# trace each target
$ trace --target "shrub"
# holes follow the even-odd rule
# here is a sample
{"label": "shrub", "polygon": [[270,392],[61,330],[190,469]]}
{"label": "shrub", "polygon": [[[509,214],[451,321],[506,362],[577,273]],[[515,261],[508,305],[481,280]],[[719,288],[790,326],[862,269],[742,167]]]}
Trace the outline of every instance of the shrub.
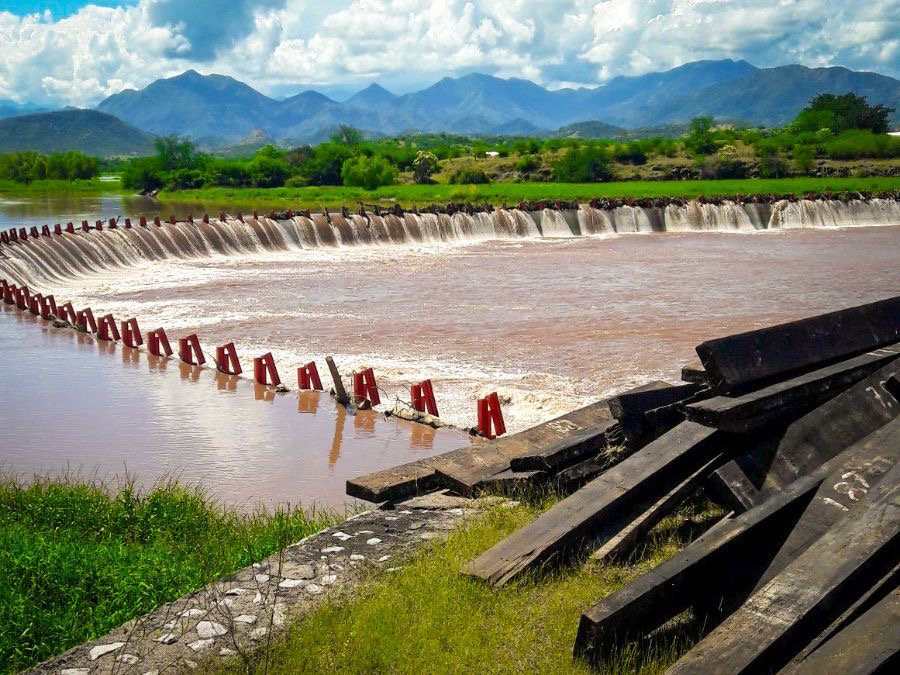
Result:
{"label": "shrub", "polygon": [[516,170],[522,173],[530,173],[540,168],[540,162],[538,158],[531,154],[525,154],[517,161],[515,166]]}
{"label": "shrub", "polygon": [[125,189],[134,190],[145,193],[160,189],[164,186],[165,180],[157,157],[145,157],[132,160],[124,167],[122,174],[122,184]]}
{"label": "shrub", "polygon": [[595,145],[589,145],[582,147],[571,147],[556,165],[554,169],[555,179],[561,182],[579,183],[592,182],[602,182],[610,179],[612,175],[609,166],[609,157],[604,149]]}
{"label": "shrub", "polygon": [[724,145],[714,156],[705,158],[700,164],[700,179],[738,179],[747,177],[747,167],[738,155],[735,147],[731,145]]}
{"label": "shrub", "polygon": [[708,155],[714,152],[716,148],[712,131],[713,118],[709,117],[697,117],[692,120],[689,133],[685,140],[685,147],[692,152],[699,155]]}
{"label": "shrub", "polygon": [[415,183],[420,184],[427,184],[432,183],[432,176],[434,172],[438,167],[438,158],[434,153],[425,151],[418,151],[412,164],[413,168],[413,178]]}
{"label": "shrub", "polygon": [[341,173],[344,185],[364,188],[368,190],[373,190],[381,186],[394,184],[398,176],[397,169],[386,160],[380,157],[368,157],[361,155],[355,158],[348,159],[344,162]]}
{"label": "shrub", "polygon": [[647,161],[647,156],[639,142],[635,141],[625,144],[616,145],[613,151],[613,158],[619,162],[628,163],[635,165],[644,165]]}
{"label": "shrub", "polygon": [[452,173],[448,179],[451,184],[467,185],[482,184],[489,184],[491,181],[488,175],[482,169],[475,167],[461,167]]}
{"label": "shrub", "polygon": [[282,159],[258,154],[254,160],[249,165],[248,169],[251,180],[253,186],[262,188],[279,187],[283,186],[290,173],[289,165]]}
{"label": "shrub", "polygon": [[805,174],[809,174],[815,165],[815,147],[807,145],[796,145],[793,149],[793,158],[795,166],[798,172]]}

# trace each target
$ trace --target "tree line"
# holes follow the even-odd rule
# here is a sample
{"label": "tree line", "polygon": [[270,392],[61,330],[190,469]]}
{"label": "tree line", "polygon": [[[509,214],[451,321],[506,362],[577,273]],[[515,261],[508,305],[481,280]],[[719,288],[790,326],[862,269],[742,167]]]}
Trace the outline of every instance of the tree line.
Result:
{"label": "tree line", "polygon": [[36,180],[87,180],[95,177],[99,173],[100,163],[98,159],[76,151],[44,155],[31,151],[0,154],[0,179],[20,183],[29,183]]}

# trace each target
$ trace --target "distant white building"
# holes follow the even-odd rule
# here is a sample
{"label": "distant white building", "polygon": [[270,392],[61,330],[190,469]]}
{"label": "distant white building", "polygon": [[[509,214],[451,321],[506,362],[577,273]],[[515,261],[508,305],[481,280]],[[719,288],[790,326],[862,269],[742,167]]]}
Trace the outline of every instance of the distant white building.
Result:
{"label": "distant white building", "polygon": [[898,137],[900,137],[900,131],[896,131],[892,132],[889,132],[888,135]]}
{"label": "distant white building", "polygon": [[498,157],[500,153],[496,151],[487,151],[485,154],[486,157],[490,157],[493,158]]}

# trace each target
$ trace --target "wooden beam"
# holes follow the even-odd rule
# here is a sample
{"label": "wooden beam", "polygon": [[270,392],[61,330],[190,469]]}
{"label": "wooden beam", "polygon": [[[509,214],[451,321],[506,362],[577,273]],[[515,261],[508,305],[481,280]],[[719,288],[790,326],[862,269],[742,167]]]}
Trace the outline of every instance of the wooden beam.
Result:
{"label": "wooden beam", "polygon": [[655,381],[641,387],[636,388],[610,398],[609,407],[613,417],[619,420],[642,415],[650,410],[674,404],[689,398],[698,392],[702,388],[696,384],[690,384],[674,385],[659,381]]}
{"label": "wooden beam", "polygon": [[892,395],[889,384],[900,371],[900,359],[895,358],[876,372],[789,425],[784,431],[778,433],[717,471],[713,480],[714,489],[723,501],[739,512],[763,501],[774,491],[782,488],[900,415],[900,402]]}
{"label": "wooden beam", "polygon": [[697,347],[697,352],[713,387],[722,392],[733,392],[742,387],[776,378],[783,378],[900,341],[900,296],[877,302],[705,342]]}
{"label": "wooden beam", "polygon": [[699,384],[704,385],[708,384],[708,378],[702,363],[699,361],[683,366],[681,372],[681,378],[683,382]]}
{"label": "wooden beam", "polygon": [[739,609],[696,645],[669,670],[670,675],[711,672],[744,673],[771,672],[783,667],[806,643],[865,591],[873,576],[878,579],[895,564],[900,550],[900,467],[894,466],[880,484],[883,489],[870,491],[863,503],[825,533],[756,593]]}
{"label": "wooden beam", "polygon": [[635,517],[642,513],[648,500],[655,501],[714,456],[722,443],[721,433],[690,422],[684,422],[672,431],[607,471],[480,556],[464,568],[465,573],[488,581],[495,586],[502,586],[525,572],[554,558],[560,559],[581,548],[589,541],[600,544],[612,537],[625,526],[620,519],[625,514]]}
{"label": "wooden beam", "polygon": [[723,520],[674,556],[625,587],[601,600],[582,615],[575,644],[575,654],[591,661],[612,648],[649,633],[701,600],[711,605],[717,605],[751,588],[770,567],[780,548],[817,494],[821,502],[829,498],[844,474],[886,455],[892,468],[900,451],[897,435],[900,429],[880,432],[851,447],[773,495],[762,504],[735,517]]}
{"label": "wooden beam", "polygon": [[699,423],[735,433],[744,433],[794,419],[810,411],[868,376],[886,364],[900,357],[900,344],[885,347],[753,392],[735,398],[719,396],[687,405],[684,410],[688,418]]}

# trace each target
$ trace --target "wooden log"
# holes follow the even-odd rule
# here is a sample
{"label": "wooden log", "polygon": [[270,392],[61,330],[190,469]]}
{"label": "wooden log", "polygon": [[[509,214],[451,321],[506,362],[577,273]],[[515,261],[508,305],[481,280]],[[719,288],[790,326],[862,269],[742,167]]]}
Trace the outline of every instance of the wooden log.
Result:
{"label": "wooden log", "polygon": [[900,659],[900,588],[895,588],[887,596],[798,664],[783,671],[792,675],[822,675],[826,673],[840,673],[844,675],[865,675],[895,672]]}
{"label": "wooden log", "polygon": [[696,349],[712,386],[721,392],[735,392],[740,388],[776,379],[782,379],[900,341],[900,296],[877,302],[705,342]]}
{"label": "wooden log", "polygon": [[720,396],[687,405],[684,410],[688,418],[699,423],[735,433],[743,433],[795,419],[820,405],[868,376],[872,373],[900,356],[900,344],[885,347],[753,392],[735,398]]}
{"label": "wooden log", "polygon": [[615,461],[615,455],[605,452],[561,470],[552,479],[552,486],[558,491],[566,494],[580,487],[601,473]]}
{"label": "wooden log", "polygon": [[707,374],[702,363],[699,361],[683,366],[681,372],[681,378],[683,382],[704,385],[708,384]]}
{"label": "wooden log", "polygon": [[[443,487],[453,487],[470,496],[484,482],[493,476],[509,469],[511,459],[520,456],[539,456],[542,448],[547,448],[575,432],[598,423],[615,425],[605,400],[577,410],[523,432],[455,450],[451,452],[358,477],[347,481],[347,495],[376,503],[399,500]],[[466,473],[464,480],[455,481],[445,478],[444,471],[451,476]],[[442,474],[436,473],[440,467]]]}
{"label": "wooden log", "polygon": [[869,493],[864,503],[830,529],[713,631],[690,650],[668,671],[671,675],[714,672],[743,673],[771,672],[784,666],[813,637],[847,606],[863,593],[873,576],[878,578],[895,565],[900,551],[900,467],[895,466],[880,483],[881,489]]}
{"label": "wooden log", "polygon": [[545,482],[547,477],[546,473],[542,471],[526,471],[520,472],[511,470],[507,470],[494,475],[484,481],[482,485],[482,490],[490,492],[497,492],[507,494],[530,487],[539,485]]}
{"label": "wooden log", "polygon": [[595,560],[612,560],[621,558],[632,552],[643,538],[664,518],[671,513],[694,492],[699,488],[701,483],[722,461],[721,453],[692,474],[648,508],[637,518],[628,523],[621,531],[600,546],[591,557]]}
{"label": "wooden log", "polygon": [[758,506],[732,518],[723,520],[670,559],[628,585],[598,602],[581,616],[575,646],[575,654],[591,661],[613,647],[651,632],[704,598],[710,605],[717,604],[753,585],[770,566],[780,547],[818,491],[822,500],[830,497],[834,487],[846,472],[885,456],[894,464],[898,450],[897,440],[894,436],[867,438],[802,477]]}
{"label": "wooden log", "polygon": [[350,405],[350,399],[345,389],[337,367],[332,356],[326,356],[326,362],[333,380],[336,399],[341,404],[346,405]]}
{"label": "wooden log", "polygon": [[739,512],[763,501],[774,491],[782,488],[809,471],[900,415],[900,402],[892,395],[889,384],[900,370],[900,359],[894,359],[879,370],[839,395],[792,423],[783,431],[775,434],[752,450],[737,457],[733,462],[722,467],[713,477],[712,488],[715,496]]}
{"label": "wooden log", "polygon": [[620,519],[627,514],[633,518],[640,514],[645,503],[659,498],[713,457],[723,440],[720,432],[686,421],[647,447],[624,460],[493,547],[464,568],[465,573],[485,580],[496,586],[502,586],[522,574],[554,558],[560,560],[582,547],[590,540],[595,546],[614,536],[624,525]]}
{"label": "wooden log", "polygon": [[510,468],[516,471],[539,470],[556,471],[563,467],[568,466],[586,457],[595,456],[608,448],[607,434],[616,423],[609,418],[600,423],[573,431],[561,439],[551,439],[547,445],[539,448],[534,448],[532,452],[524,456],[512,457],[509,461]]}

